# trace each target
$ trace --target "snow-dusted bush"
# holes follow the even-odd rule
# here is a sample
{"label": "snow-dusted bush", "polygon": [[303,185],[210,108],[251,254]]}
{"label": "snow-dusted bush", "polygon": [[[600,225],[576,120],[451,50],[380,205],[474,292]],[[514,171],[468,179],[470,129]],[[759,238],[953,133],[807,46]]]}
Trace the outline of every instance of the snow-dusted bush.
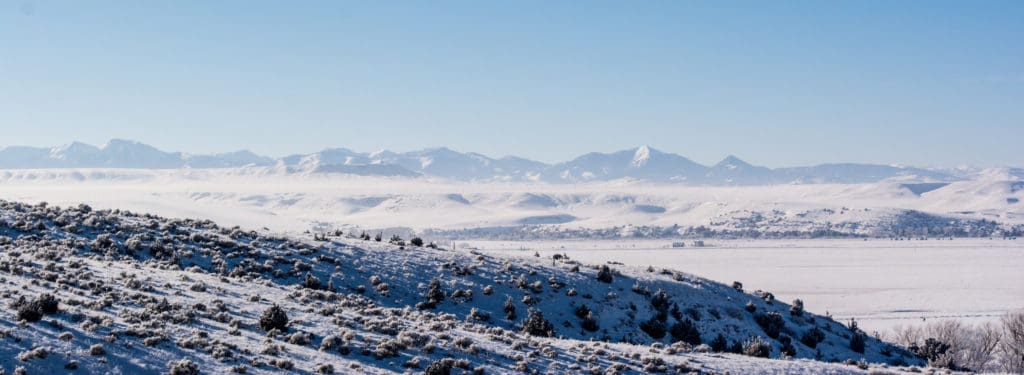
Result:
{"label": "snow-dusted bush", "polygon": [[742,350],[742,354],[749,356],[755,357],[768,358],[771,352],[771,344],[758,336],[754,336],[743,343]]}
{"label": "snow-dusted bush", "polygon": [[90,355],[97,356],[104,355],[106,352],[104,346],[101,344],[95,344],[91,346],[90,347],[88,351]]}
{"label": "snow-dusted bush", "polygon": [[188,359],[182,359],[178,361],[172,361],[168,363],[169,371],[169,375],[198,375],[200,368],[198,364]]}
{"label": "snow-dusted bush", "polygon": [[318,374],[331,374],[335,373],[335,369],[333,365],[329,364],[317,363],[314,368],[314,372]]}
{"label": "snow-dusted bush", "polygon": [[286,331],[289,320],[287,314],[281,307],[275,304],[263,312],[260,318],[259,323],[260,328],[265,331],[269,331],[275,329],[282,331]]}
{"label": "snow-dusted bush", "polygon": [[517,316],[516,313],[516,308],[512,299],[510,295],[506,300],[503,309],[504,313],[505,311],[506,319],[511,320],[515,320]]}
{"label": "snow-dusted bush", "polygon": [[319,279],[318,279],[310,273],[307,272],[301,286],[308,289],[318,290],[321,288],[321,284]]}

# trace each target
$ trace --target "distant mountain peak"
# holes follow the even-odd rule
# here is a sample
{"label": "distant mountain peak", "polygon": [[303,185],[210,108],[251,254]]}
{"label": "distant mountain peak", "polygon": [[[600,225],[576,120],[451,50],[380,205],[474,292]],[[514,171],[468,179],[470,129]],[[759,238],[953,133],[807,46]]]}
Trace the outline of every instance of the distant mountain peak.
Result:
{"label": "distant mountain peak", "polygon": [[636,148],[631,164],[635,167],[640,167],[644,165],[649,161],[651,157],[652,149],[645,145],[643,145]]}
{"label": "distant mountain peak", "polygon": [[744,168],[748,168],[752,167],[752,165],[741,159],[733,155],[729,155],[713,166],[714,169],[727,169],[731,170]]}

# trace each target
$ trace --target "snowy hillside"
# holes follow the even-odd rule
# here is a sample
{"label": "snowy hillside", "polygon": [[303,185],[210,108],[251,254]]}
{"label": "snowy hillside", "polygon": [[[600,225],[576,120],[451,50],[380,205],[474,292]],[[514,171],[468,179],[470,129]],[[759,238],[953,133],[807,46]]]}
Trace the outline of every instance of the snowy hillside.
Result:
{"label": "snowy hillside", "polygon": [[[178,152],[165,152],[141,143],[116,139],[101,147],[75,142],[68,145],[49,148],[37,148],[13,146],[0,149],[0,169],[85,168],[137,168],[141,169],[226,168],[249,166],[272,167],[276,170],[291,173],[326,173],[371,176],[428,176],[457,181],[575,183],[627,179],[690,185],[726,185],[731,186],[793,184],[846,183],[874,183],[889,179],[898,179],[908,182],[949,182],[976,177],[980,170],[954,170],[944,171],[905,167],[864,164],[825,164],[813,166],[770,169],[753,165],[731,155],[712,166],[705,166],[679,155],[664,152],[645,146],[609,153],[588,153],[572,160],[551,165],[515,156],[493,158],[477,153],[464,153],[441,147],[400,153],[384,150],[366,153],[342,148],[333,148],[307,154],[297,154],[275,159],[241,151],[211,155],[191,155]],[[1021,176],[1019,169],[1010,169],[1009,175]]]}
{"label": "snowy hillside", "polygon": [[[794,373],[898,373],[917,369],[879,366],[921,363],[908,352],[870,337],[854,327],[812,313],[815,307],[776,301],[770,293],[719,284],[678,270],[583,264],[564,257],[518,259],[424,247],[412,240],[380,241],[335,232],[290,239],[260,231],[220,227],[209,221],[169,219],[123,211],[99,211],[84,205],[68,208],[0,202],[0,281],[4,308],[0,313],[0,367],[9,372],[23,366],[29,374],[79,369],[91,373],[175,373],[276,372],[282,368],[307,373],[393,373],[406,371],[496,373],[535,371],[545,372]],[[751,356],[850,361],[846,364],[829,364],[808,360],[763,360]]]}

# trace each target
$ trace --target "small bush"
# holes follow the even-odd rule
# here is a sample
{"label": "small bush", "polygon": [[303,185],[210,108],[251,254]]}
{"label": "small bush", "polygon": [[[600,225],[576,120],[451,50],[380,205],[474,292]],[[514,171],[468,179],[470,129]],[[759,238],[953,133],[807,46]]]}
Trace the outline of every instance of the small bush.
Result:
{"label": "small bush", "polygon": [[30,322],[35,322],[41,320],[42,316],[41,312],[35,304],[31,303],[23,304],[17,308],[17,313],[18,319],[23,320]]}
{"label": "small bush", "polygon": [[613,281],[613,277],[611,269],[606,265],[602,265],[599,270],[597,276],[597,280],[601,282],[607,283],[611,283]]}
{"label": "small bush", "polygon": [[689,319],[684,319],[673,324],[669,331],[674,341],[681,341],[693,345],[697,345],[701,343],[701,337],[699,331],[694,323]]}
{"label": "small bush", "polygon": [[725,352],[728,346],[728,342],[726,338],[723,334],[719,333],[711,342],[710,345],[713,351],[718,352]]}
{"label": "small bush", "polygon": [[800,299],[795,299],[790,309],[790,311],[791,315],[796,316],[802,316],[804,311],[804,304],[802,300]]}
{"label": "small bush", "polygon": [[260,328],[265,331],[270,331],[274,329],[282,331],[286,331],[289,320],[287,314],[282,308],[275,304],[271,307],[263,312],[260,318],[259,323]]}
{"label": "small bush", "polygon": [[103,355],[106,353],[104,348],[102,344],[95,344],[89,347],[89,354],[93,356],[98,356]]}
{"label": "small bush", "polygon": [[768,358],[771,352],[771,347],[770,343],[762,339],[758,336],[754,336],[745,342],[742,347],[742,354],[753,357]]}
{"label": "small bush", "polygon": [[199,365],[192,361],[187,359],[182,359],[178,361],[173,361],[168,364],[169,368],[169,375],[199,375]]}
{"label": "small bush", "polygon": [[813,349],[816,348],[817,344],[823,342],[825,338],[824,332],[819,328],[815,326],[810,330],[804,332],[800,339],[801,343],[808,347]]}
{"label": "small bush", "polygon": [[417,247],[422,247],[424,243],[424,242],[421,238],[417,237],[415,237],[410,240],[410,244]]}
{"label": "small bush", "polygon": [[450,358],[446,358],[439,360],[432,363],[425,369],[424,375],[450,375],[452,370],[454,366],[454,360]]}
{"label": "small bush", "polygon": [[57,299],[53,295],[46,293],[39,296],[36,301],[38,305],[40,312],[44,314],[55,314],[59,312],[59,304]]}
{"label": "small bush", "polygon": [[658,316],[654,316],[648,320],[640,323],[640,329],[650,336],[652,338],[656,340],[662,339],[666,334],[666,325],[665,321]]}
{"label": "small bush", "polygon": [[769,312],[767,313],[759,314],[755,316],[755,320],[757,323],[770,338],[778,338],[781,331],[785,323],[780,313],[773,312]]}
{"label": "small bush", "polygon": [[864,353],[865,347],[865,338],[863,333],[858,332],[854,332],[850,340],[849,345],[850,349],[858,353]]}
{"label": "small bush", "polygon": [[302,287],[309,289],[317,290],[321,288],[321,283],[319,279],[315,277],[310,273],[307,273],[302,283]]}

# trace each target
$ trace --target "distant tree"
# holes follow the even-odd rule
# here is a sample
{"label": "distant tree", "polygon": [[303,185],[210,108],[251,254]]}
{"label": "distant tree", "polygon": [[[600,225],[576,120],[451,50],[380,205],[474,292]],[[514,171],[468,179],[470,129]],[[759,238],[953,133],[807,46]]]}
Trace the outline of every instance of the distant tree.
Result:
{"label": "distant tree", "polygon": [[597,275],[597,280],[601,282],[607,283],[611,283],[613,281],[613,277],[611,269],[606,265],[601,265],[601,266]]}
{"label": "distant tree", "polygon": [[528,312],[528,316],[523,323],[523,332],[533,336],[549,337],[553,337],[555,332],[553,325],[545,319],[541,311],[534,309],[530,309]]}
{"label": "distant tree", "polygon": [[790,309],[790,311],[791,315],[796,316],[802,316],[803,314],[804,308],[804,304],[802,300],[800,299],[795,299]]}
{"label": "distant tree", "polygon": [[850,340],[849,345],[850,349],[858,353],[864,353],[865,347],[865,335],[860,332],[854,332]]}

